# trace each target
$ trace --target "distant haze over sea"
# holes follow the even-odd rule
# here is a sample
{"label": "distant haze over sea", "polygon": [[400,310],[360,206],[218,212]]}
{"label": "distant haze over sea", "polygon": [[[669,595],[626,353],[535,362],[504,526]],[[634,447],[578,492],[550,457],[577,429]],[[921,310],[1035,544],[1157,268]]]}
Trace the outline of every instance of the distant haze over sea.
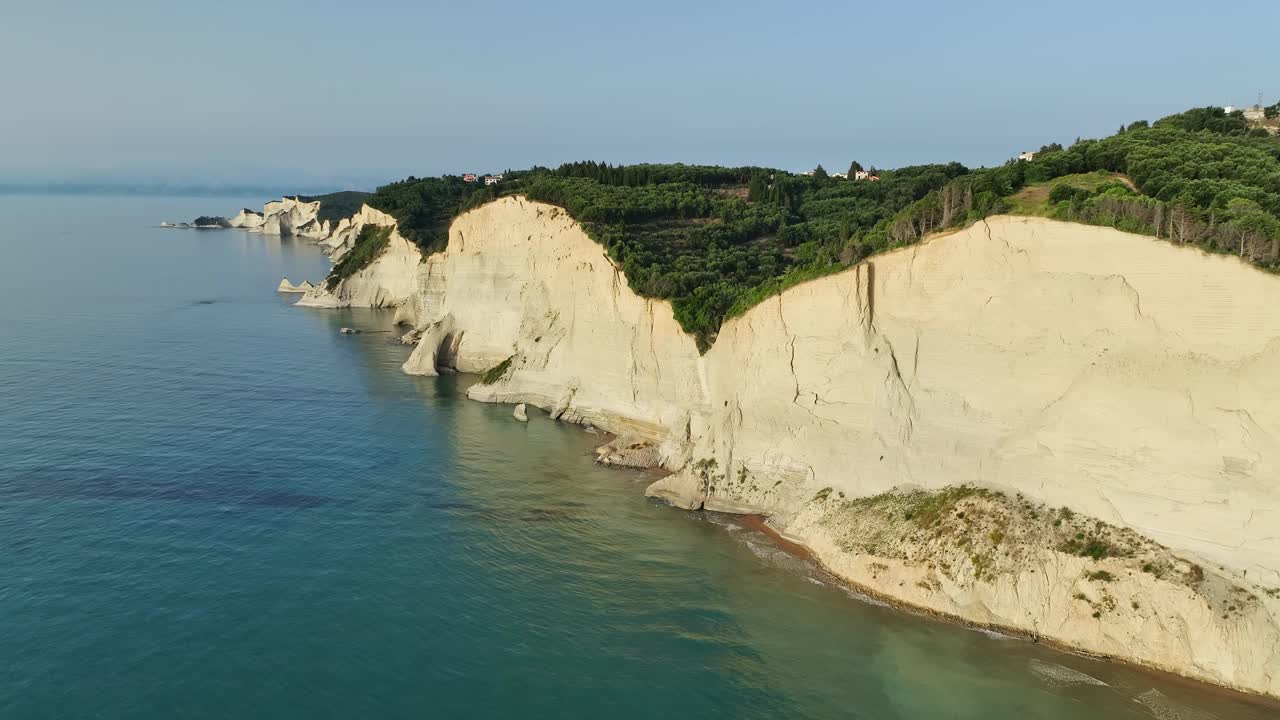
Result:
{"label": "distant haze over sea", "polygon": [[[328,185],[266,184],[231,184],[164,182],[61,181],[21,183],[0,181],[0,195],[43,194],[146,196],[197,196],[230,197],[261,196],[264,200],[297,194],[323,194],[340,188]],[[345,186],[339,189],[365,189]]]}

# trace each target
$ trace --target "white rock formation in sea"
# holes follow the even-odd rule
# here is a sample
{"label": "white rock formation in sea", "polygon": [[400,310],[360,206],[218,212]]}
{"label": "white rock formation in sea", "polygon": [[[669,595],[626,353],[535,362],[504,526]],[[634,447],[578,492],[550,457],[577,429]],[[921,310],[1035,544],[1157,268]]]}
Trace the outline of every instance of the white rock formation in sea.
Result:
{"label": "white rock formation in sea", "polygon": [[513,416],[516,420],[527,423],[528,419],[525,403],[521,403],[516,405],[513,411]]}
{"label": "white rock formation in sea", "polygon": [[320,240],[330,236],[330,221],[319,221],[317,216],[321,205],[320,201],[304,202],[294,198],[285,197],[280,200],[266,203],[261,218],[261,223],[257,225],[247,225],[251,230],[265,234],[306,238]]}
{"label": "white rock formation in sea", "polygon": [[[242,208],[232,219],[214,218],[218,223],[202,223],[198,221],[189,226],[238,228],[269,235],[300,237],[319,241],[329,239],[333,232],[329,220],[320,221],[318,217],[321,201],[304,202],[294,198],[285,197],[280,200],[267,202],[262,212]],[[177,225],[161,224],[166,227],[188,227],[186,223]]]}
{"label": "white rock formation in sea", "polygon": [[298,285],[291,284],[288,278],[282,278],[276,290],[281,293],[307,293],[316,287],[309,281],[305,280]]}
{"label": "white rock formation in sea", "polygon": [[[351,248],[363,228],[368,224],[382,225],[395,223],[390,217],[367,206],[352,216],[334,222],[319,219],[319,212],[322,204],[319,200],[304,202],[296,198],[285,197],[279,200],[267,202],[261,212],[243,209],[229,220],[219,218],[227,227],[243,229],[260,234],[300,238],[313,241],[336,262]],[[189,224],[160,223],[162,227],[185,228],[194,226]],[[345,306],[340,300],[337,305],[326,304],[326,301],[316,301],[322,306]]]}
{"label": "white rock formation in sea", "polygon": [[[647,491],[682,507],[760,513],[789,538],[806,545],[835,573],[872,591],[963,620],[1020,631],[1085,651],[1109,655],[1237,688],[1280,697],[1280,358],[1280,279],[1230,258],[1119,231],[1032,218],[1003,217],[868,260],[844,272],[791,288],[727,322],[705,356],[675,322],[669,303],[637,297],[603,250],[560,208],[507,197],[467,213],[453,223],[447,250],[424,259],[397,231],[384,255],[331,290],[318,287],[298,303],[318,307],[395,306],[420,339],[404,371],[428,376],[443,368],[479,373],[509,361],[500,380],[469,387],[468,396],[481,401],[534,404],[559,419],[593,425],[618,436],[597,453],[602,462],[671,470]],[[857,545],[856,500],[903,488],[935,491],[964,483],[1074,512],[1151,538],[1132,545],[1145,553],[1175,552],[1179,569],[1165,577],[1042,545],[995,544],[1005,554],[987,561],[987,551],[960,554],[945,570],[927,556],[902,559],[881,548]],[[1081,577],[1105,568],[1113,576],[1106,596],[1078,584]],[[1020,525],[1009,536],[1038,537]],[[991,517],[1013,517],[994,505]]]}
{"label": "white rock formation in sea", "polygon": [[258,228],[262,226],[264,222],[264,218],[263,213],[250,210],[246,208],[241,210],[238,214],[229,220],[231,227],[236,228],[243,228],[247,229]]}

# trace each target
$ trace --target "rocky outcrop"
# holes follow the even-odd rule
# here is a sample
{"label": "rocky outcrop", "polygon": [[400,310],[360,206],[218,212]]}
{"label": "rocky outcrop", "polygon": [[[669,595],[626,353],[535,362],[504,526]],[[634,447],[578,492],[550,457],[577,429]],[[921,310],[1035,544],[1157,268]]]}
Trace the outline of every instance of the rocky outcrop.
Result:
{"label": "rocky outcrop", "polygon": [[1229,572],[1184,558],[1130,529],[1116,527],[1062,508],[1055,509],[1020,496],[971,487],[954,487],[939,491],[900,491],[856,499],[825,491],[792,519],[788,526],[828,568],[872,594],[979,625],[993,627],[1109,657],[1125,659],[1247,690],[1275,694],[1275,672],[1280,661],[1280,631],[1275,598]]}
{"label": "rocky outcrop", "polygon": [[327,238],[331,234],[329,221],[319,221],[318,216],[321,203],[318,201],[304,202],[294,198],[285,197],[280,200],[266,203],[263,211],[261,224],[250,229],[264,234],[306,238],[320,240]]}
{"label": "rocky outcrop", "polygon": [[282,278],[276,290],[281,293],[305,293],[312,290],[316,287],[310,282],[305,280],[298,285],[294,285],[286,278]]}
{"label": "rocky outcrop", "polygon": [[262,212],[243,209],[231,219],[215,216],[202,216],[189,224],[161,224],[165,227],[236,228],[269,235],[300,237],[319,241],[329,239],[333,233],[328,220],[320,221],[318,215],[321,203],[317,201],[303,202],[295,198],[284,198],[266,203]]}
{"label": "rocky outcrop", "polygon": [[[326,281],[306,292],[296,304],[303,307],[326,308],[361,307],[388,308],[401,308],[398,321],[411,324],[415,323],[417,302],[415,295],[422,256],[416,245],[404,238],[396,229],[389,236],[387,248],[367,266],[332,286]],[[385,227],[396,225],[394,217],[365,205],[354,217],[343,220],[340,226],[355,235],[366,225]]]}
{"label": "rocky outcrop", "polygon": [[[350,217],[342,218],[335,223],[328,219],[320,220],[319,215],[323,200],[303,201],[297,198],[285,197],[279,200],[267,202],[261,212],[244,208],[230,220],[219,217],[202,217],[191,223],[161,223],[161,227],[176,228],[237,228],[261,234],[301,238],[313,241],[336,262],[352,247],[361,231],[367,224],[386,225],[394,224],[394,219],[365,205]],[[348,195],[353,193],[339,193],[336,195]]]}
{"label": "rocky outcrop", "polygon": [[657,444],[651,439],[629,433],[618,437],[596,449],[596,460],[599,464],[637,468],[651,468],[660,466],[662,459]]}
{"label": "rocky outcrop", "polygon": [[243,209],[229,221],[230,227],[237,228],[251,229],[261,227],[265,221],[262,213],[245,208]]}
{"label": "rocky outcrop", "polygon": [[521,403],[516,405],[513,411],[513,417],[520,422],[527,422],[528,418],[525,404]]}
{"label": "rocky outcrop", "polygon": [[[535,405],[556,418],[595,426],[618,436],[597,453],[602,463],[662,467],[672,472],[648,491],[681,507],[767,514],[774,528],[809,547],[835,573],[880,593],[967,621],[1014,629],[1090,652],[1116,656],[1242,689],[1280,695],[1276,634],[1280,610],[1280,380],[1280,280],[1236,261],[1118,231],[1025,218],[1000,217],[787,290],[728,322],[705,357],[678,325],[667,303],[637,297],[600,247],[559,208],[508,197],[457,218],[446,250],[421,262],[400,245],[342,284],[342,303],[395,304],[415,322],[416,347],[404,370],[429,376],[444,368],[480,373],[504,365],[501,376],[467,390],[477,400]],[[1038,533],[1006,509],[1009,556],[967,552],[952,558],[922,537],[903,556],[849,541],[849,528],[867,524],[841,504],[896,491],[942,492],[963,483],[1069,511],[1141,538],[1143,552],[1167,552],[1169,567],[1201,567],[1212,590],[1179,595],[1132,565],[1111,567]],[[1077,586],[1081,573],[1103,570],[1118,578],[1107,588],[1117,607]],[[1126,598],[1154,612],[1121,611]],[[1219,607],[1234,592],[1248,600]]]}

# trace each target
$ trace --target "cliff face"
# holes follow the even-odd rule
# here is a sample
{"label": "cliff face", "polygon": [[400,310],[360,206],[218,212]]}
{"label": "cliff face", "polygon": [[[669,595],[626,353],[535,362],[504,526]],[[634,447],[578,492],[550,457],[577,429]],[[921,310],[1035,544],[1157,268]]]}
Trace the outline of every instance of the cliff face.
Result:
{"label": "cliff face", "polygon": [[[790,511],[807,494],[826,485],[859,497],[908,483],[928,488],[964,482],[1020,490],[1053,505],[1067,505],[1280,586],[1280,403],[1280,315],[1271,310],[1280,299],[1280,281],[1235,261],[1108,229],[1006,217],[872,260],[848,272],[796,287],[727,323],[708,359],[713,416],[693,452],[805,492],[748,497],[751,504]],[[678,479],[667,486],[684,493]]]}
{"label": "cliff face", "polygon": [[435,374],[437,365],[479,373],[512,358],[506,379],[491,386],[473,386],[468,394],[477,400],[533,404],[567,420],[591,423],[657,446],[674,433],[666,464],[673,468],[682,464],[691,424],[705,413],[707,392],[702,363],[692,339],[677,326],[668,303],[636,297],[599,245],[559,208],[508,198],[461,217],[451,227],[448,251],[428,257],[419,276],[416,313],[422,337],[405,370],[415,374]]}
{"label": "cliff face", "polygon": [[[1026,631],[1087,651],[1110,654],[1239,688],[1280,696],[1280,590],[1280,499],[1280,314],[1280,281],[1235,261],[1108,229],[1004,217],[866,262],[845,272],[793,288],[725,324],[714,347],[702,358],[665,303],[638,298],[597,244],[557,207],[508,198],[468,213],[453,223],[448,249],[420,263],[411,244],[397,245],[329,294],[339,304],[399,305],[416,326],[408,373],[433,374],[442,366],[477,373],[507,363],[500,380],[468,390],[475,400],[534,404],[558,418],[597,425],[620,436],[599,452],[602,462],[662,466],[674,472],[648,490],[683,507],[766,513],[775,527],[809,546],[832,571],[878,592],[959,618]],[[898,487],[934,491],[966,483],[1004,492],[980,514],[995,525],[975,536],[969,523],[951,532],[983,547],[947,543],[948,515],[893,544],[860,536],[873,523],[858,501]],[[1041,533],[1035,524],[1062,505],[1098,520],[1068,535],[1074,519]],[[1104,591],[1079,583],[1102,567],[1112,579]],[[1100,539],[1104,526],[1135,534],[1138,540]],[[1074,544],[1095,543],[1087,551],[1103,560],[1083,559]]]}
{"label": "cliff face", "polygon": [[[296,304],[305,307],[328,308],[355,307],[400,307],[407,313],[401,318],[412,323],[415,319],[411,312],[422,256],[416,246],[394,230],[390,235],[387,248],[367,266],[356,272],[332,289],[323,282],[307,291]],[[341,220],[337,228],[320,243],[335,259],[348,250],[365,225],[390,226],[396,225],[393,217],[366,205],[354,216]]]}

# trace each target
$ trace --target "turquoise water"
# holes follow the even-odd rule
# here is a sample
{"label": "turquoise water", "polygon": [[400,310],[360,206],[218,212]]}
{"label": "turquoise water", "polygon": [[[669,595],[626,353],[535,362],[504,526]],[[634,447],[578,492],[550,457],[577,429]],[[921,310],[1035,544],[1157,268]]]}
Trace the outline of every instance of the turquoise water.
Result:
{"label": "turquoise water", "polygon": [[[163,230],[148,225],[261,203],[261,199],[0,197],[0,648],[0,718],[456,718],[983,718],[1275,718],[1275,710],[1191,684],[923,619],[857,599],[807,563],[775,549],[765,537],[725,517],[676,511],[641,495],[650,475],[595,467],[589,454],[598,438],[535,413],[528,426],[511,420],[509,408],[465,401],[466,377],[409,378],[398,371],[409,350],[393,342],[388,313],[303,311],[272,291],[279,278],[319,280],[328,264],[313,246],[243,233]],[[362,335],[338,335],[343,324],[364,328]]]}

